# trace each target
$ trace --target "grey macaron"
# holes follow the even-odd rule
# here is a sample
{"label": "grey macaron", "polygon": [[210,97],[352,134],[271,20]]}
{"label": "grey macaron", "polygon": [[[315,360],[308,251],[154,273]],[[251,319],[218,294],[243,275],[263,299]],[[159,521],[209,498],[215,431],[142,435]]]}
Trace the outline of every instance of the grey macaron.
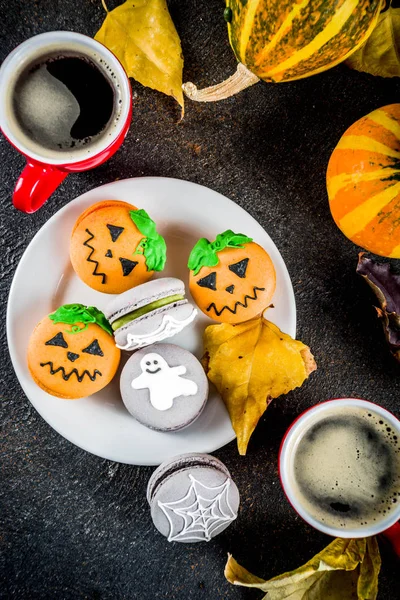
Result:
{"label": "grey macaron", "polygon": [[144,348],[134,353],[129,359],[122,370],[120,382],[121,395],[124,403],[131,415],[144,425],[150,428],[161,431],[176,431],[188,426],[196,420],[204,409],[208,396],[208,381],[202,366],[196,357],[187,350],[172,344],[161,343]]}
{"label": "grey macaron", "polygon": [[209,541],[228,527],[231,522],[236,519],[240,501],[238,489],[233,481],[227,468],[221,461],[210,455],[204,454],[184,454],[173,458],[163,463],[155,470],[148,483],[147,496],[154,525],[169,541],[177,541],[187,543],[203,541]]}
{"label": "grey macaron", "polygon": [[122,349],[129,350],[135,350],[170,337],[178,333],[194,320],[198,311],[188,301],[185,297],[185,287],[183,282],[176,278],[168,277],[149,281],[121,294],[110,302],[104,312],[113,329],[117,346]]}

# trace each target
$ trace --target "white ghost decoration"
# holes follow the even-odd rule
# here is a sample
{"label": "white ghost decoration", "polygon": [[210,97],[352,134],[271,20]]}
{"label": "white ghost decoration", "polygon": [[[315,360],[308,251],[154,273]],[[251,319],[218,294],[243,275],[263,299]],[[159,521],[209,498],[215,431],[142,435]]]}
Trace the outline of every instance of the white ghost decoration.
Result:
{"label": "white ghost decoration", "polygon": [[189,379],[180,377],[188,371],[185,366],[170,367],[163,357],[156,353],[148,353],[141,359],[140,364],[142,372],[137,378],[133,379],[131,385],[133,389],[149,389],[151,403],[154,408],[161,411],[167,410],[173,406],[173,400],[180,396],[191,396],[196,394],[198,390],[197,384],[193,381]]}

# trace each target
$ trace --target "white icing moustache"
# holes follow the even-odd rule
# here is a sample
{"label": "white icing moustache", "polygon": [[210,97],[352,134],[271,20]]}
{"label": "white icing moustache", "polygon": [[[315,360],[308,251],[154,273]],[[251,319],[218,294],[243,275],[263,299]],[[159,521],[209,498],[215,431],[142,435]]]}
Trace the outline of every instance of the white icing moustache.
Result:
{"label": "white icing moustache", "polygon": [[117,345],[118,348],[124,350],[131,350],[138,349],[173,336],[183,330],[184,327],[193,321],[197,314],[197,309],[193,309],[193,312],[184,320],[180,321],[167,314],[163,316],[160,326],[155,330],[146,334],[127,334],[127,345]]}

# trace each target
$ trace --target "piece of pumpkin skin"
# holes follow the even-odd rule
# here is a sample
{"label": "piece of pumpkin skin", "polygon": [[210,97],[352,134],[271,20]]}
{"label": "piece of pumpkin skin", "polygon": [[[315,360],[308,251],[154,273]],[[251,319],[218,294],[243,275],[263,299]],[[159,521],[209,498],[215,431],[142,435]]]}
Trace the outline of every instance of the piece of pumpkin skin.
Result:
{"label": "piece of pumpkin skin", "polygon": [[385,336],[391,352],[395,359],[400,363],[400,276],[394,272],[390,263],[380,263],[366,256],[364,252],[360,252],[356,272],[363,277],[374,292],[379,302],[379,307],[375,307],[379,318],[381,317]]}
{"label": "piece of pumpkin skin", "polygon": [[228,21],[228,33],[231,46],[239,63],[237,72],[226,81],[199,91],[193,83],[186,83],[183,87],[185,93],[190,99],[198,101],[214,101],[227,98],[252,85],[260,80],[278,82],[297,80],[325,71],[345,60],[365,43],[376,25],[383,0],[321,0],[317,1],[305,0],[281,2],[277,0],[227,0],[224,16]]}
{"label": "piece of pumpkin skin", "polygon": [[337,225],[350,240],[363,248],[380,255],[400,259],[400,104],[394,104],[377,109],[354,123],[343,135],[332,153],[327,170],[327,189],[331,213]]}

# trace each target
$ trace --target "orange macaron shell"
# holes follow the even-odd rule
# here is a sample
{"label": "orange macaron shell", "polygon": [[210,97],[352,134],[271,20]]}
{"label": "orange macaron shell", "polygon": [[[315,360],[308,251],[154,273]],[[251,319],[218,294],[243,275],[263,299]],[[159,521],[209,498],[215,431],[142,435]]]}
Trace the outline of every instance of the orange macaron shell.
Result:
{"label": "orange macaron shell", "polygon": [[100,202],[89,207],[77,220],[71,235],[70,248],[70,256],[73,267],[79,278],[92,288],[105,293],[118,294],[147,281],[152,277],[153,271],[147,268],[145,258],[142,253],[135,254],[136,249],[145,236],[140,232],[130,216],[130,211],[136,211],[136,207],[125,202],[108,200]]}
{"label": "orange macaron shell", "polygon": [[276,286],[276,272],[270,256],[263,248],[254,242],[250,242],[235,248],[227,247],[222,250],[218,251],[218,265],[210,267],[203,265],[196,275],[191,270],[189,284],[191,294],[198,307],[208,316],[216,321],[234,324],[249,320],[259,315],[271,302]]}
{"label": "orange macaron shell", "polygon": [[114,377],[120,362],[120,351],[116,346],[112,336],[95,323],[81,324],[82,330],[72,334],[71,326],[63,323],[54,323],[47,315],[35,328],[29,341],[28,350],[28,366],[30,373],[36,384],[49,394],[64,399],[77,399],[91,395],[105,387]]}

